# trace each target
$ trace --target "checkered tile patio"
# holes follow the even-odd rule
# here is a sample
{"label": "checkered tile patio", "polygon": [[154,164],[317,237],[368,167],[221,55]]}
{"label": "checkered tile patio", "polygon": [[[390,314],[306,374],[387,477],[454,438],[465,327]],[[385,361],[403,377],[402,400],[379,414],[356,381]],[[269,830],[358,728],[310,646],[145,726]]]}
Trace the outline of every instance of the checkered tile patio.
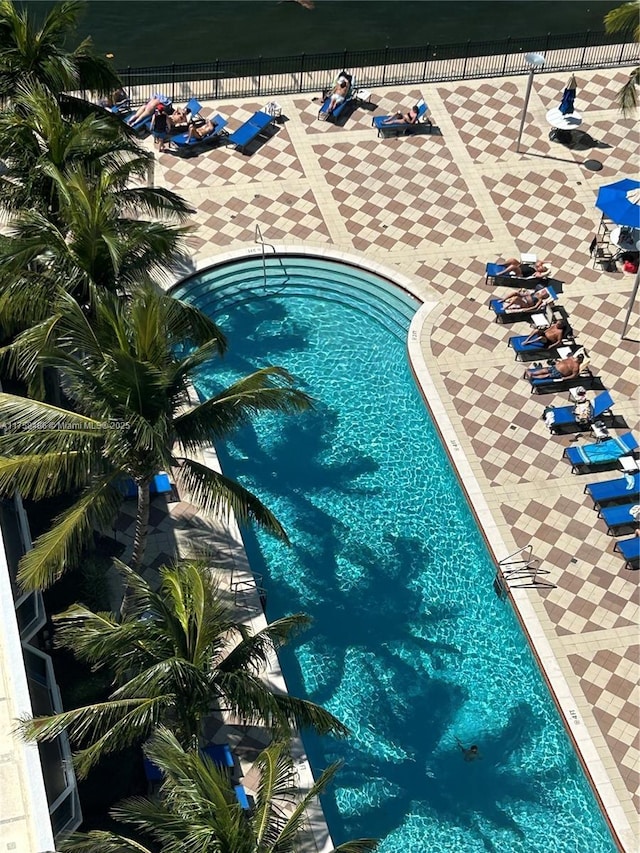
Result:
{"label": "checkered tile patio", "polygon": [[[592,268],[587,248],[600,218],[593,205],[598,185],[637,172],[638,135],[631,120],[622,120],[614,107],[614,93],[628,73],[627,69],[579,73],[576,107],[583,113],[584,144],[571,150],[549,140],[544,114],[559,102],[567,80],[557,75],[536,75],[520,154],[514,152],[524,87],[522,78],[444,84],[373,92],[370,105],[359,105],[338,125],[317,121],[318,97],[279,98],[286,120],[247,157],[224,146],[185,161],[168,152],[157,159],[156,182],[177,190],[194,205],[192,247],[196,259],[252,244],[258,222],[267,241],[334,247],[363,255],[409,276],[439,303],[423,346],[425,357],[505,544],[513,549],[531,544],[554,588],[528,591],[547,638],[572,691],[628,820],[637,827],[639,708],[637,630],[639,605],[637,572],[628,572],[582,489],[593,478],[573,475],[561,454],[576,436],[550,437],[540,417],[544,404],[566,404],[566,395],[531,396],[506,341],[527,328],[523,323],[496,325],[486,304],[495,291],[484,284],[485,261],[532,250],[552,264],[564,307],[599,376],[615,398],[619,426],[640,432],[637,310],[631,315],[635,329],[621,342],[620,333],[633,282],[628,276]],[[378,140],[370,117],[413,104],[422,95],[429,105],[435,132]],[[262,104],[222,102],[215,106],[233,129]],[[188,506],[179,504],[180,536],[186,537],[201,524]],[[603,171],[594,174],[582,166],[588,157],[602,161]],[[157,559],[172,548],[170,535],[160,544]]]}

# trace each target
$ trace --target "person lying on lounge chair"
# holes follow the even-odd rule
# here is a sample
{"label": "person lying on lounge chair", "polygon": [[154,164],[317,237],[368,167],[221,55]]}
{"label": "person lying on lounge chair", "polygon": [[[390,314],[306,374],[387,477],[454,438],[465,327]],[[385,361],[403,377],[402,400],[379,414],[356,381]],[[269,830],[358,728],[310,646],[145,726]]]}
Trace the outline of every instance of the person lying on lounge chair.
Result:
{"label": "person lying on lounge chair", "polygon": [[338,80],[330,95],[330,102],[326,113],[330,114],[335,110],[338,105],[344,102],[349,90],[349,82],[345,77],[341,76]]}
{"label": "person lying on lounge chair", "polygon": [[168,111],[171,104],[171,99],[167,96],[160,93],[156,93],[151,97],[147,103],[139,108],[126,122],[131,126],[136,124],[143,119],[153,115],[159,105],[162,105],[164,109]]}
{"label": "person lying on lounge chair", "polygon": [[547,379],[552,380],[569,379],[573,379],[579,376],[585,357],[581,352],[580,354],[557,360],[552,364],[544,367],[532,367],[525,370],[525,378],[530,379]]}
{"label": "person lying on lounge chair", "polygon": [[414,124],[417,122],[419,110],[417,105],[413,107],[405,114],[399,111],[383,120],[382,124],[389,124],[402,122],[408,124]]}
{"label": "person lying on lounge chair", "polygon": [[185,108],[175,108],[169,117],[169,124],[171,131],[183,126],[186,127],[188,124],[192,114]]}
{"label": "person lying on lounge chair", "polygon": [[110,93],[108,96],[102,98],[98,101],[99,105],[106,109],[110,109],[115,106],[120,106],[129,100],[129,96],[123,88],[119,88]]}
{"label": "person lying on lounge chair", "polygon": [[548,277],[549,272],[549,268],[543,261],[537,261],[534,265],[523,263],[515,258],[508,258],[503,263],[507,266],[499,275],[508,275],[513,272],[517,277],[526,278],[535,278],[533,277],[543,278]]}
{"label": "person lying on lounge chair", "polygon": [[545,349],[552,349],[558,347],[562,342],[568,327],[567,321],[563,319],[559,319],[544,330],[535,329],[522,343],[523,346],[534,343],[539,344]]}
{"label": "person lying on lounge chair", "polygon": [[526,313],[533,312],[541,308],[545,301],[550,295],[546,288],[541,288],[533,292],[525,289],[519,290],[502,300],[503,307],[505,312]]}
{"label": "person lying on lounge chair", "polygon": [[188,140],[199,140],[212,133],[215,129],[216,125],[213,119],[207,119],[205,123],[198,127],[192,124],[188,129]]}

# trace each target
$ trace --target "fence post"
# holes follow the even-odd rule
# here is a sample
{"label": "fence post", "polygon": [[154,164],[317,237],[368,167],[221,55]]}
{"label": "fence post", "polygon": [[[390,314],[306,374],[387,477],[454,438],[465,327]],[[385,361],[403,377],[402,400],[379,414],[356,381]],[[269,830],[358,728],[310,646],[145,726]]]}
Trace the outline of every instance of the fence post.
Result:
{"label": "fence post", "polygon": [[463,71],[463,76],[462,74],[463,79],[466,79],[467,65],[469,53],[470,45],[470,40],[467,40],[465,51]]}
{"label": "fence post", "polygon": [[626,43],[622,43],[621,46],[620,55],[618,60],[618,64],[622,63],[625,51]]}
{"label": "fence post", "polygon": [[343,70],[347,70],[348,55],[348,51],[345,47],[343,57]]}
{"label": "fence post", "polygon": [[385,47],[384,55],[383,70],[382,77],[382,81],[381,85],[384,86],[385,84],[386,72],[388,53],[389,48],[387,44]]}
{"label": "fence post", "polygon": [[257,96],[260,96],[261,90],[261,66],[262,58],[261,54],[258,58],[257,82]]}
{"label": "fence post", "polygon": [[172,63],[171,68],[171,98],[172,102],[175,101],[175,65],[176,64]]}
{"label": "fence post", "polygon": [[509,53],[509,50],[511,42],[511,38],[509,35],[506,40],[504,58],[502,73],[502,77],[506,74],[506,70]]}
{"label": "fence post", "polygon": [[214,75],[215,75],[215,98],[217,101],[219,94],[219,58],[216,58],[215,63]]}
{"label": "fence post", "polygon": [[429,59],[430,44],[427,44],[425,48],[425,56],[423,68],[422,83],[426,82],[427,76],[427,66]]}
{"label": "fence post", "polygon": [[543,53],[546,55],[549,49],[549,44],[551,36],[552,35],[548,32],[546,36],[545,45]]}
{"label": "fence post", "polygon": [[126,71],[126,91],[128,95],[130,100],[132,99],[131,84],[131,67],[132,66],[128,65]]}
{"label": "fence post", "polygon": [[303,89],[303,79],[305,59],[305,53],[301,53],[300,72],[300,83],[299,92],[302,93]]}
{"label": "fence post", "polygon": [[585,42],[580,63],[580,67],[583,67],[589,40],[590,30],[587,30],[585,34]]}

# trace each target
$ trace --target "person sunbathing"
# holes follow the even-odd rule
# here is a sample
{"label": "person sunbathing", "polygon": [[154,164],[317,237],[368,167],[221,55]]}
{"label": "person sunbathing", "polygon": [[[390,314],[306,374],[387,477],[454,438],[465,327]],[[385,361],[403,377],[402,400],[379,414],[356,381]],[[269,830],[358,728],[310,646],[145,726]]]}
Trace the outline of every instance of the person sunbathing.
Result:
{"label": "person sunbathing", "polygon": [[515,258],[510,258],[502,262],[506,268],[499,274],[504,275],[508,275],[513,272],[516,277],[527,278],[543,278],[548,277],[549,272],[549,268],[543,261],[537,261],[533,265],[522,262]]}
{"label": "person sunbathing", "polygon": [[419,110],[417,105],[413,107],[405,114],[399,111],[383,120],[382,124],[389,124],[402,122],[408,124],[414,124],[417,122]]}
{"label": "person sunbathing", "polygon": [[154,114],[158,106],[162,105],[165,110],[169,109],[171,105],[171,99],[167,96],[160,93],[155,93],[146,104],[142,106],[127,120],[127,125],[132,126]]}
{"label": "person sunbathing", "polygon": [[330,96],[330,102],[327,110],[327,114],[331,114],[340,104],[344,102],[349,90],[349,83],[347,79],[342,76],[338,80]]}
{"label": "person sunbathing", "polygon": [[169,125],[171,130],[174,130],[182,126],[187,126],[191,117],[190,113],[186,108],[176,108],[169,117]]}
{"label": "person sunbathing", "polygon": [[526,368],[524,376],[530,380],[540,379],[559,380],[564,380],[573,379],[578,377],[582,368],[585,357],[581,352],[580,354],[557,360],[552,364],[544,367],[536,367]]}
{"label": "person sunbathing", "polygon": [[539,344],[541,349],[552,349],[558,347],[562,342],[565,336],[568,326],[567,321],[563,319],[559,319],[544,330],[534,330],[522,343],[523,346],[529,344]]}
{"label": "person sunbathing", "polygon": [[187,135],[188,141],[199,140],[214,132],[216,125],[214,119],[208,119],[203,124],[198,127],[192,124],[189,126]]}
{"label": "person sunbathing", "polygon": [[524,289],[520,290],[502,300],[503,309],[507,313],[513,312],[522,313],[531,313],[541,308],[545,301],[550,295],[547,288],[541,288],[535,291],[531,291]]}

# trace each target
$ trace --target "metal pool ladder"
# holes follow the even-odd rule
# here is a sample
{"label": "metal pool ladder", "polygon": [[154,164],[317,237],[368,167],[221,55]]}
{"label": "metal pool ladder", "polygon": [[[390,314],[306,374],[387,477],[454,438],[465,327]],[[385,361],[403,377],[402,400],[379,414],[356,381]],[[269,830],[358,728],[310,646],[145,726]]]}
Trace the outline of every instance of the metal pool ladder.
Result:
{"label": "metal pool ladder", "polygon": [[[553,589],[557,586],[549,581],[540,579],[540,575],[549,575],[550,571],[541,568],[539,559],[533,557],[533,546],[529,544],[499,561],[494,583],[494,589],[501,598],[505,597],[510,588],[538,588]],[[517,583],[513,581],[524,581]]]}
{"label": "metal pool ladder", "polygon": [[261,245],[261,252],[263,271],[263,287],[267,287],[266,257],[265,252],[265,246],[272,250],[274,257],[276,257],[279,263],[285,278],[282,287],[287,283],[289,277],[281,257],[277,254],[275,246],[265,241],[259,223],[255,223],[255,232],[254,243]]}

